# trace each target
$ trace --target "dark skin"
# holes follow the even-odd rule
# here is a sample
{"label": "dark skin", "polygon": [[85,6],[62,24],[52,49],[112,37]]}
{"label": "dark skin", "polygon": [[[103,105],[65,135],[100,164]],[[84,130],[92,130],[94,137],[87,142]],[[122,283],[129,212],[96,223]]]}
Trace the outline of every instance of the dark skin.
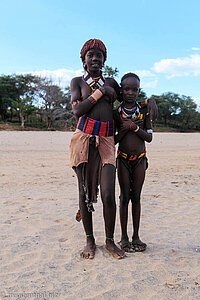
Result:
{"label": "dark skin", "polygon": [[[146,244],[141,241],[139,237],[139,229],[141,209],[140,201],[136,202],[134,197],[140,197],[141,192],[145,177],[146,163],[144,158],[135,170],[131,179],[129,173],[122,160],[118,159],[117,162],[118,177],[121,191],[120,196],[120,218],[122,235],[121,233],[121,246],[126,252],[139,251],[144,251],[146,248]],[[116,143],[119,142],[119,148],[123,149],[124,153],[140,155],[145,149],[145,142],[152,142],[152,134],[146,132],[146,128],[151,129],[151,124],[150,115],[147,111],[146,119],[138,120],[125,119],[124,121],[117,124],[118,128],[118,133],[115,138]],[[137,78],[129,77],[122,81],[122,91],[124,107],[129,109],[135,107],[135,102],[139,93],[140,82]],[[133,196],[131,197],[132,205],[132,209],[133,229],[132,244],[130,244],[127,232],[128,206],[130,198],[130,194],[129,193],[131,187]],[[133,131],[137,129],[137,125],[141,128],[136,132]]]}
{"label": "dark skin", "polygon": [[[87,98],[91,92],[90,88],[82,79],[82,77],[77,77],[71,80],[71,97],[72,101],[78,99],[82,101],[73,107],[74,115],[78,118],[85,115],[99,121],[108,121],[113,120],[113,115],[112,104],[116,99],[119,92],[119,87],[115,80],[111,78],[107,78],[104,85],[105,91],[105,95],[102,96],[94,106]],[[103,202],[103,211],[105,226],[106,237],[113,237],[115,224],[116,214],[115,191],[115,166],[107,164],[102,168],[100,186],[102,202]],[[90,75],[94,78],[100,76],[102,67],[104,62],[104,57],[102,52],[97,49],[91,49],[86,53],[84,65]],[[86,235],[89,235],[93,233],[92,213],[89,213],[86,206],[84,194],[82,188],[81,175],[78,167],[77,170],[77,174],[79,185],[79,206],[84,228]],[[86,245],[81,254],[82,257],[86,259],[90,259],[94,258],[96,246],[94,236],[89,236],[86,241]],[[118,248],[115,244],[113,240],[106,239],[106,248],[114,258],[120,259],[124,257],[125,255],[124,251]],[[88,160],[88,164],[90,164],[90,157]]]}

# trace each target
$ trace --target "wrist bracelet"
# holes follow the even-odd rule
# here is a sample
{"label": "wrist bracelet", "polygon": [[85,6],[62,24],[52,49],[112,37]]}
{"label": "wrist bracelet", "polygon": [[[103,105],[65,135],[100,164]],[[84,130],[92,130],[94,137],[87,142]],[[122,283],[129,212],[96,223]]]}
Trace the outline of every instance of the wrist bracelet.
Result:
{"label": "wrist bracelet", "polygon": [[139,131],[140,128],[137,124],[137,128],[134,130],[133,130],[135,133]]}
{"label": "wrist bracelet", "polygon": [[99,99],[103,96],[104,93],[105,95],[105,90],[102,86],[101,88],[95,90],[95,92],[88,97],[88,99],[92,104],[96,104]]}
{"label": "wrist bracelet", "polygon": [[135,122],[131,122],[130,126],[130,130],[133,130],[132,126],[134,123]]}
{"label": "wrist bracelet", "polygon": [[135,130],[132,128],[133,124],[135,125],[135,123],[133,121],[130,125],[130,130],[134,131],[132,132],[137,132],[139,130],[139,126],[137,125],[135,126],[137,126]]}
{"label": "wrist bracelet", "polygon": [[102,87],[99,87],[99,90],[103,93],[101,94],[105,94],[105,90],[104,86],[100,86]]}

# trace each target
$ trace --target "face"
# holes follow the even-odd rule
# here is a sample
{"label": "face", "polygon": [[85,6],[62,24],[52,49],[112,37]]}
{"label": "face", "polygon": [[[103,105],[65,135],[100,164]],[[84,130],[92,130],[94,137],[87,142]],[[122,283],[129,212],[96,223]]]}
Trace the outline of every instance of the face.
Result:
{"label": "face", "polygon": [[140,83],[138,79],[134,77],[128,77],[122,81],[122,91],[123,101],[127,103],[135,103],[136,99],[137,98],[140,91]]}
{"label": "face", "polygon": [[104,62],[104,57],[103,52],[97,49],[91,49],[86,53],[85,58],[84,64],[89,72],[99,72],[103,66]]}

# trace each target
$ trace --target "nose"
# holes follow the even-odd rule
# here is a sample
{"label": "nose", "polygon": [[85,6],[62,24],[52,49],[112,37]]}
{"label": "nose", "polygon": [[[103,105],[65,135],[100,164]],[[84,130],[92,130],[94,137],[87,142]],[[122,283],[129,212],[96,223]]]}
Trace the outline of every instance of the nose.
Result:
{"label": "nose", "polygon": [[99,58],[95,53],[92,58],[93,61],[99,61]]}
{"label": "nose", "polygon": [[134,95],[134,92],[130,89],[129,88],[128,95]]}

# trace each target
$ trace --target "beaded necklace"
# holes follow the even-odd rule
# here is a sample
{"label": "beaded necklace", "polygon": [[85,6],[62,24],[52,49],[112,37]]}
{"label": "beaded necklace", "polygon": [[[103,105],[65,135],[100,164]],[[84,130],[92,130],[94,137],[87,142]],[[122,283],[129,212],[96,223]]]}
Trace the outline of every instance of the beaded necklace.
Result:
{"label": "beaded necklace", "polygon": [[82,78],[85,83],[89,85],[92,90],[93,91],[104,85],[105,80],[103,76],[102,77],[102,73],[99,77],[94,78],[90,76],[90,74],[86,71]]}
{"label": "beaded necklace", "polygon": [[123,103],[119,106],[118,111],[120,115],[121,120],[129,118],[133,120],[137,118],[137,119],[141,119],[143,118],[143,114],[141,112],[141,107],[136,101],[136,105],[132,108],[128,108],[130,109],[124,107]]}

